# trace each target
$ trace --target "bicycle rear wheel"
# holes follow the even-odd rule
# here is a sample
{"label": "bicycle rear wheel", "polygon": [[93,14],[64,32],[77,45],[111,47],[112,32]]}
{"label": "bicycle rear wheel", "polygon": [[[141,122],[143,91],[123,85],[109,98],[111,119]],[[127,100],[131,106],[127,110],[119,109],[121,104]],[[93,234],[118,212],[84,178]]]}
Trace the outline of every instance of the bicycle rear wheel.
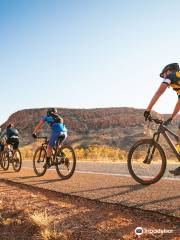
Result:
{"label": "bicycle rear wheel", "polygon": [[46,148],[40,147],[35,151],[33,158],[33,166],[34,172],[35,172],[37,176],[43,176],[45,173],[47,169],[48,168],[44,168],[44,165],[46,162],[47,153],[45,149]]}
{"label": "bicycle rear wheel", "polygon": [[138,182],[144,185],[149,185],[155,183],[159,181],[163,175],[166,169],[166,157],[164,152],[161,146],[156,142],[155,142],[151,139],[143,139],[134,144],[131,148],[128,154],[128,168],[129,172],[134,179]]}
{"label": "bicycle rear wheel", "polygon": [[2,166],[3,170],[7,171],[5,170],[8,170],[9,166],[9,157],[7,155],[7,151],[3,151],[1,154],[1,168]]}
{"label": "bicycle rear wheel", "polygon": [[16,150],[15,151],[13,157],[12,165],[15,172],[16,172],[20,171],[22,164],[22,160],[21,153],[19,149],[18,149]]}
{"label": "bicycle rear wheel", "polygon": [[76,158],[75,153],[72,147],[68,145],[63,145],[59,150],[56,155],[55,157],[56,165],[56,170],[61,179],[66,179],[70,178],[73,174],[75,170],[76,164]]}

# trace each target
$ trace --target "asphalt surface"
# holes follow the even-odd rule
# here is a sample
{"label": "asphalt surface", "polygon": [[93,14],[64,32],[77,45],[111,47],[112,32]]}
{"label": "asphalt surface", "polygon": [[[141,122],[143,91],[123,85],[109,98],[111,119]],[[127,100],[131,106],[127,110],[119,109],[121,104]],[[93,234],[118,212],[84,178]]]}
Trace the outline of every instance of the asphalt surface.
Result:
{"label": "asphalt surface", "polygon": [[[89,162],[85,161],[87,162],[77,162],[76,168],[76,172],[87,173],[101,174],[105,174],[121,176],[129,176],[129,172],[127,167],[127,163],[125,162],[121,163],[117,162],[112,163],[104,162]],[[176,167],[180,165],[168,163],[167,165],[167,169],[165,173],[163,178],[171,179],[180,180],[180,176],[178,176],[174,177],[173,175],[169,173],[169,170],[175,169]],[[30,168],[32,168],[32,161],[24,161],[23,163],[23,167]]]}
{"label": "asphalt surface", "polygon": [[[78,162],[75,174],[68,180],[60,180],[54,168],[49,169],[43,177],[36,177],[32,169],[32,161],[23,161],[23,167],[19,173],[14,173],[11,167],[7,172],[0,170],[0,178],[22,183],[38,187],[56,191],[68,194],[75,195],[91,199],[107,202],[119,203],[124,205],[147,210],[156,211],[170,215],[180,217],[180,177],[172,177],[166,170],[165,177],[155,184],[148,186],[143,186],[137,183],[129,176],[126,163],[108,163],[82,162]],[[168,164],[168,168],[173,169],[179,165]]]}

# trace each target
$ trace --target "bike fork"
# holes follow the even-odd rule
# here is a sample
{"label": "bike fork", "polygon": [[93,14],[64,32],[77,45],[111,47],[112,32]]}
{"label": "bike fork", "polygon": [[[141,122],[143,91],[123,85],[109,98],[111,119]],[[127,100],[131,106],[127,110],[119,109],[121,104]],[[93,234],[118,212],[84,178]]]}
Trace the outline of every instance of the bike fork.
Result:
{"label": "bike fork", "polygon": [[[152,144],[149,146],[147,154],[144,161],[143,162],[143,163],[150,164],[153,158],[154,153],[156,148],[155,145],[152,149],[152,146],[154,141],[157,142],[159,141],[160,134],[157,134],[159,135],[155,134],[154,135],[152,139]],[[156,139],[156,135],[157,135],[157,137]]]}

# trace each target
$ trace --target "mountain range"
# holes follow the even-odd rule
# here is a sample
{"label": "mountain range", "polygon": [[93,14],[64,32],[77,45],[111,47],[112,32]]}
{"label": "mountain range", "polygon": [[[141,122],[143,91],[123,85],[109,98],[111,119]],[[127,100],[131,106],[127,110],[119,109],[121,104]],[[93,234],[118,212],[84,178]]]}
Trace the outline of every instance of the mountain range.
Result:
{"label": "mountain range", "polygon": [[[132,144],[134,142],[143,137],[149,135],[152,129],[148,129],[148,124],[144,120],[143,113],[145,109],[140,109],[125,107],[120,107],[118,108],[108,108],[86,109],[76,109],[58,108],[58,112],[64,118],[64,123],[68,129],[68,142],[76,147],[80,146],[85,147],[92,145],[105,145],[113,147],[119,147],[123,149],[128,149]],[[18,111],[12,114],[8,119],[1,127],[4,128],[9,122],[13,123],[19,129],[21,137],[21,146],[30,144],[34,141],[32,137],[32,132],[34,127],[38,122],[42,116],[46,114],[46,108],[42,108],[40,109],[27,109]],[[44,136],[48,136],[50,132],[49,126],[45,125],[39,135]],[[161,115],[155,112],[152,113],[155,117],[167,119],[169,115],[165,114]],[[174,125],[173,129],[177,128],[178,120],[180,121],[180,116],[174,121]]]}

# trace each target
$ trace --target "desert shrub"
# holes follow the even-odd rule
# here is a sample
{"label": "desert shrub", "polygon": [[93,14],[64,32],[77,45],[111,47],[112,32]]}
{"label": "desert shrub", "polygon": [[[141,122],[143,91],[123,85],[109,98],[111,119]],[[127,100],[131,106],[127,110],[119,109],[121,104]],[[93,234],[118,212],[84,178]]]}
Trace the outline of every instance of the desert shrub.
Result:
{"label": "desert shrub", "polygon": [[82,160],[90,160],[115,161],[121,161],[126,160],[127,155],[126,151],[123,150],[119,148],[114,148],[107,146],[102,146],[94,145],[86,148],[84,148],[80,147],[75,149],[77,159]]}

